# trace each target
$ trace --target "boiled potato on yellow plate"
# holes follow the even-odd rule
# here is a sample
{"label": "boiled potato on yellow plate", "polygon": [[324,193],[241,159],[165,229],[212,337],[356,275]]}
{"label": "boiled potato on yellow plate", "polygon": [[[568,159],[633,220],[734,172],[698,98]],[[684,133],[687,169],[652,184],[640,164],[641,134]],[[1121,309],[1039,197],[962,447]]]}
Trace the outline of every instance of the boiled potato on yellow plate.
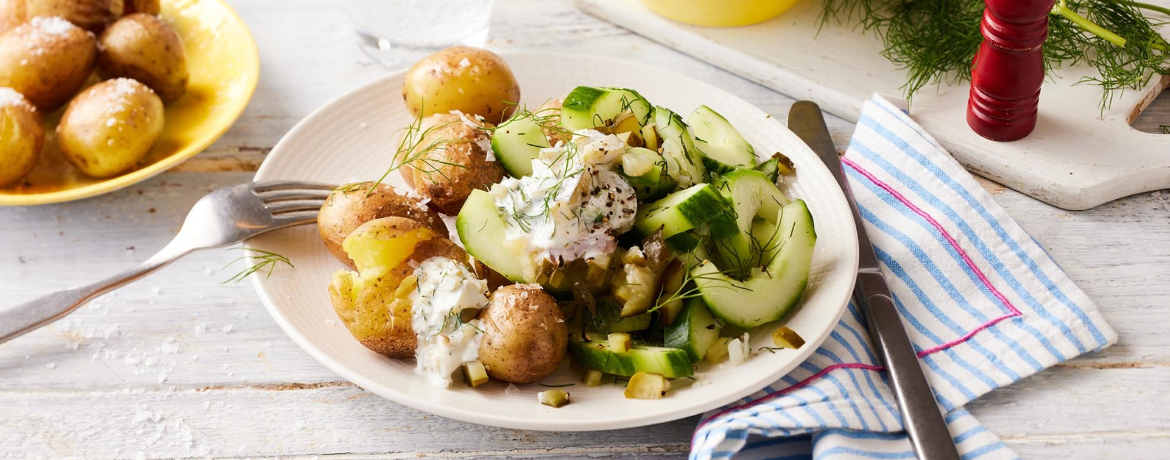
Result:
{"label": "boiled potato on yellow plate", "polygon": [[[127,172],[105,179],[90,177],[68,162],[58,147],[56,126],[64,111],[43,112],[46,136],[41,157],[33,170],[13,184],[0,188],[0,205],[32,205],[76,200],[112,191],[144,180],[172,167],[202,151],[226,131],[242,113],[255,88],[259,73],[258,53],[253,39],[245,24],[223,0],[163,0],[160,5],[162,19],[173,27],[183,45],[189,77],[185,94],[164,106],[164,128],[151,148]],[[149,12],[151,1],[114,1],[123,5],[133,3]],[[0,24],[10,16],[0,7]],[[97,79],[89,75],[88,84],[96,83]],[[60,104],[67,102],[74,94],[68,94]]]}

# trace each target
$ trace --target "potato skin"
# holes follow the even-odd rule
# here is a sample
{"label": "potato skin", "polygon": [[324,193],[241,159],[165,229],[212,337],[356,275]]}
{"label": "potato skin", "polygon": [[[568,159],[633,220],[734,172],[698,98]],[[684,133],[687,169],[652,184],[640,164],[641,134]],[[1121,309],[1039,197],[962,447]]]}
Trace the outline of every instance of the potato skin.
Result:
{"label": "potato skin", "polygon": [[155,91],[165,104],[176,100],[186,92],[189,76],[183,44],[177,32],[167,23],[157,16],[140,13],[124,17],[106,28],[99,39],[98,74],[105,79],[120,77],[132,78],[145,84]]}
{"label": "potato skin", "polygon": [[27,15],[25,5],[25,0],[0,0],[0,35],[14,28],[27,21]]}
{"label": "potato skin", "polygon": [[143,13],[153,15],[158,15],[161,11],[161,6],[159,0],[124,0],[124,14],[129,15],[137,13]]}
{"label": "potato skin", "polygon": [[415,63],[406,74],[403,89],[403,96],[410,113],[417,115],[421,112],[424,116],[456,110],[481,116],[494,125],[510,117],[520,99],[520,88],[511,70],[503,59],[490,51],[464,46],[454,46],[439,51]]}
{"label": "potato skin", "polygon": [[81,88],[93,67],[96,57],[96,41],[88,32],[60,18],[45,18],[39,17],[18,26],[0,37],[0,86],[13,88],[25,96],[44,113],[51,112],[62,105]]}
{"label": "potato skin", "polygon": [[44,142],[44,127],[41,115],[32,104],[20,94],[9,88],[0,88],[0,186],[9,185],[19,180],[31,171],[37,164]]}
{"label": "potato skin", "polygon": [[[489,161],[487,156],[490,151],[490,134],[464,123],[463,118],[478,126],[484,126],[467,115],[461,118],[458,114],[447,113],[433,115],[421,121],[421,129],[428,132],[417,145],[414,151],[403,154],[397,161],[406,163],[400,169],[401,173],[418,194],[431,200],[432,204],[443,213],[456,216],[473,189],[486,189],[503,179],[505,173],[498,161]],[[433,145],[438,146],[425,152],[420,150]]]}
{"label": "potato skin", "polygon": [[[412,358],[418,341],[412,327],[409,294],[413,287],[403,281],[411,279],[416,266],[427,259],[439,255],[468,265],[469,257],[463,249],[417,221],[400,217],[385,217],[367,222],[353,231],[347,239],[388,240],[399,238],[415,243],[401,247],[402,252],[393,253],[399,259],[392,267],[380,266],[387,269],[375,278],[362,278],[358,273],[344,270],[335,273],[329,287],[331,303],[342,322],[357,340],[376,353],[395,358]],[[477,273],[483,273],[483,266],[477,262],[470,268]],[[350,243],[351,253],[362,245]]]}
{"label": "potato skin", "polygon": [[70,103],[61,119],[56,131],[61,152],[67,160],[86,174],[95,177],[107,177],[119,174],[133,167],[150,149],[162,132],[164,125],[163,104],[157,95],[145,85],[133,80],[121,78],[101,82],[85,90]]}
{"label": "potato skin", "polygon": [[27,18],[43,17],[61,17],[80,27],[95,33],[99,33],[123,14],[124,6],[123,0],[24,0],[25,13]]}
{"label": "potato skin", "polygon": [[398,194],[393,188],[385,184],[379,184],[369,193],[372,182],[343,185],[333,192],[319,211],[317,222],[319,232],[326,247],[338,260],[354,269],[353,262],[343,249],[342,242],[349,234],[362,225],[372,220],[392,216],[408,218],[417,221],[445,238],[449,236],[448,230],[440,215],[425,205],[420,200]]}
{"label": "potato skin", "polygon": [[563,359],[566,352],[568,331],[563,314],[553,297],[545,292],[538,284],[503,286],[493,294],[491,303],[478,314],[484,331],[479,350],[479,357],[492,378],[513,383],[530,383],[535,382],[553,373]]}

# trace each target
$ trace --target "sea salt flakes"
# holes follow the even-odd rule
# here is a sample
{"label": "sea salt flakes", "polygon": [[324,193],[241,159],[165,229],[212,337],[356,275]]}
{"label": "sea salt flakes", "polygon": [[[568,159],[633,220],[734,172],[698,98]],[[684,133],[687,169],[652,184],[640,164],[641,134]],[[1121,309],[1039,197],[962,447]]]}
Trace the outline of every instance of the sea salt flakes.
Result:
{"label": "sea salt flakes", "polygon": [[29,21],[29,24],[37,31],[52,35],[64,35],[76,28],[71,22],[57,16],[51,17],[36,17]]}

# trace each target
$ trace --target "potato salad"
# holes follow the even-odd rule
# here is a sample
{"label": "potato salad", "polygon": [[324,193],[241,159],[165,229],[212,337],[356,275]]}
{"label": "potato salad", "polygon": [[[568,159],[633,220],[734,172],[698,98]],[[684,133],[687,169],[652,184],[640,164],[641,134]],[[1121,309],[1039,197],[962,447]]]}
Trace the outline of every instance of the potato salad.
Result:
{"label": "potato salad", "polygon": [[750,334],[769,334],[777,348],[800,348],[804,339],[782,323],[799,302],[807,284],[816,238],[811,212],[802,200],[790,198],[781,188],[795,168],[782,153],[760,153],[716,110],[702,104],[685,117],[627,87],[579,86],[533,110],[515,102],[521,91],[503,59],[483,50],[455,47],[423,60],[408,72],[404,96],[416,120],[402,131],[389,173],[399,174],[411,190],[403,193],[375,181],[346,185],[335,190],[318,217],[322,240],[338,260],[357,271],[339,270],[329,285],[334,308],[354,337],[375,352],[397,359],[414,359],[417,371],[436,386],[536,383],[555,374],[559,389],[540,391],[538,402],[559,408],[573,401],[563,381],[567,372],[585,387],[617,382],[629,399],[659,399],[671,394],[671,381],[751,361]]}

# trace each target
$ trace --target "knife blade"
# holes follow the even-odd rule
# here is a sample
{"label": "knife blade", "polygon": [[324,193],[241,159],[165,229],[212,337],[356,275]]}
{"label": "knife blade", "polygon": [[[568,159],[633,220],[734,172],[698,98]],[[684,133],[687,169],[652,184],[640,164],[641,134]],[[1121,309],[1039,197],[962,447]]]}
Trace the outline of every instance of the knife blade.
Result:
{"label": "knife blade", "polygon": [[960,458],[950,433],[901,320],[860,216],[856,202],[846,179],[841,162],[819,107],[811,101],[797,101],[790,109],[787,126],[812,149],[829,169],[841,187],[850,206],[857,231],[859,243],[859,260],[858,275],[852,298],[864,314],[873,343],[888,373],[890,386],[895,394],[905,429],[917,458],[921,460],[956,460]]}

